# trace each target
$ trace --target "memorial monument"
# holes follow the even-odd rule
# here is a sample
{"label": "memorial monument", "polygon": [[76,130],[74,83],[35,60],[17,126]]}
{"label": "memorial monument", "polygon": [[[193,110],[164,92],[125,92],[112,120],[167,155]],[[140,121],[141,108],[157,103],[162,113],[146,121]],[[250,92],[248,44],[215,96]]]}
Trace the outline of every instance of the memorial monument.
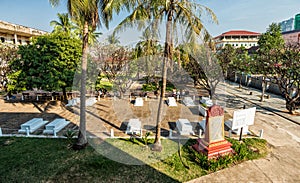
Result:
{"label": "memorial monument", "polygon": [[217,105],[214,105],[208,109],[206,118],[205,131],[205,136],[204,138],[200,138],[197,140],[197,144],[193,145],[193,148],[197,151],[203,153],[208,156],[209,159],[212,158],[227,154],[233,153],[234,152],[232,148],[231,147],[232,144],[225,140],[224,135],[224,111],[221,107]]}

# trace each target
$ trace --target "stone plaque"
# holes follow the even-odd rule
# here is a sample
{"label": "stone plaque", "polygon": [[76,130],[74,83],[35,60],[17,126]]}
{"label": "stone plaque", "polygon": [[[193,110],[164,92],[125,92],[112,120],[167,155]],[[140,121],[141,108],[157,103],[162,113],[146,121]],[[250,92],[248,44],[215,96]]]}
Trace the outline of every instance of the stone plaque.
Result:
{"label": "stone plaque", "polygon": [[209,142],[214,142],[222,140],[224,140],[224,135],[223,124],[223,120],[224,120],[223,116],[216,116],[218,117],[213,117],[208,120],[210,120],[209,123]]}

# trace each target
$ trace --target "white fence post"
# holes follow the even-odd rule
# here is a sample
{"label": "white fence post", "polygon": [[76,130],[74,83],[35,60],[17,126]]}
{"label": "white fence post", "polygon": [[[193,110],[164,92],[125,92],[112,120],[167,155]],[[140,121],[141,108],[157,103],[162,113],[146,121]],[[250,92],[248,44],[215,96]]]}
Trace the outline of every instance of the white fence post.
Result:
{"label": "white fence post", "polygon": [[110,131],[110,136],[113,137],[114,137],[114,130],[112,128]]}
{"label": "white fence post", "polygon": [[0,136],[2,136],[2,130],[0,126]]}

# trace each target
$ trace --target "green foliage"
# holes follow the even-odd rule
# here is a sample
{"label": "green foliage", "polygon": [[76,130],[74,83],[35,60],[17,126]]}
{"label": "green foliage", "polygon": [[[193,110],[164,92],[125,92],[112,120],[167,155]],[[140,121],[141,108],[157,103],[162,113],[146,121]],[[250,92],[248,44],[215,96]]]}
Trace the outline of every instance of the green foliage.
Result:
{"label": "green foliage", "polygon": [[10,91],[21,91],[25,89],[29,90],[35,88],[51,91],[64,89],[72,86],[74,74],[78,64],[79,64],[81,57],[81,43],[79,39],[70,37],[65,33],[52,33],[52,34],[40,36],[34,39],[30,45],[20,46],[19,49],[18,54],[20,54],[20,58],[12,61],[9,64],[11,71],[9,75],[10,82],[8,87]]}
{"label": "green foliage", "polygon": [[[153,91],[157,90],[157,86],[155,85],[158,85],[154,82],[152,82],[148,84],[143,84],[142,89],[144,91]],[[175,87],[172,83],[167,81],[166,90],[167,91],[173,91],[171,90],[175,89]],[[162,81],[159,81],[159,86],[161,89],[162,85]]]}

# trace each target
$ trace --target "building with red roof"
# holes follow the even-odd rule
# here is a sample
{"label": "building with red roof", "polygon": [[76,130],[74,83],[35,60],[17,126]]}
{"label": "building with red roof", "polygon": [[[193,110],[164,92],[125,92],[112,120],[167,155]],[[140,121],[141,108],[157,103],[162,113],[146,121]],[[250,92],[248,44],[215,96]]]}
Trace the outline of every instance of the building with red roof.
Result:
{"label": "building with red roof", "polygon": [[233,30],[226,32],[214,38],[215,43],[217,48],[222,48],[227,44],[231,45],[235,48],[241,47],[250,48],[253,46],[257,46],[257,43],[260,35],[261,35],[260,33],[243,30]]}

